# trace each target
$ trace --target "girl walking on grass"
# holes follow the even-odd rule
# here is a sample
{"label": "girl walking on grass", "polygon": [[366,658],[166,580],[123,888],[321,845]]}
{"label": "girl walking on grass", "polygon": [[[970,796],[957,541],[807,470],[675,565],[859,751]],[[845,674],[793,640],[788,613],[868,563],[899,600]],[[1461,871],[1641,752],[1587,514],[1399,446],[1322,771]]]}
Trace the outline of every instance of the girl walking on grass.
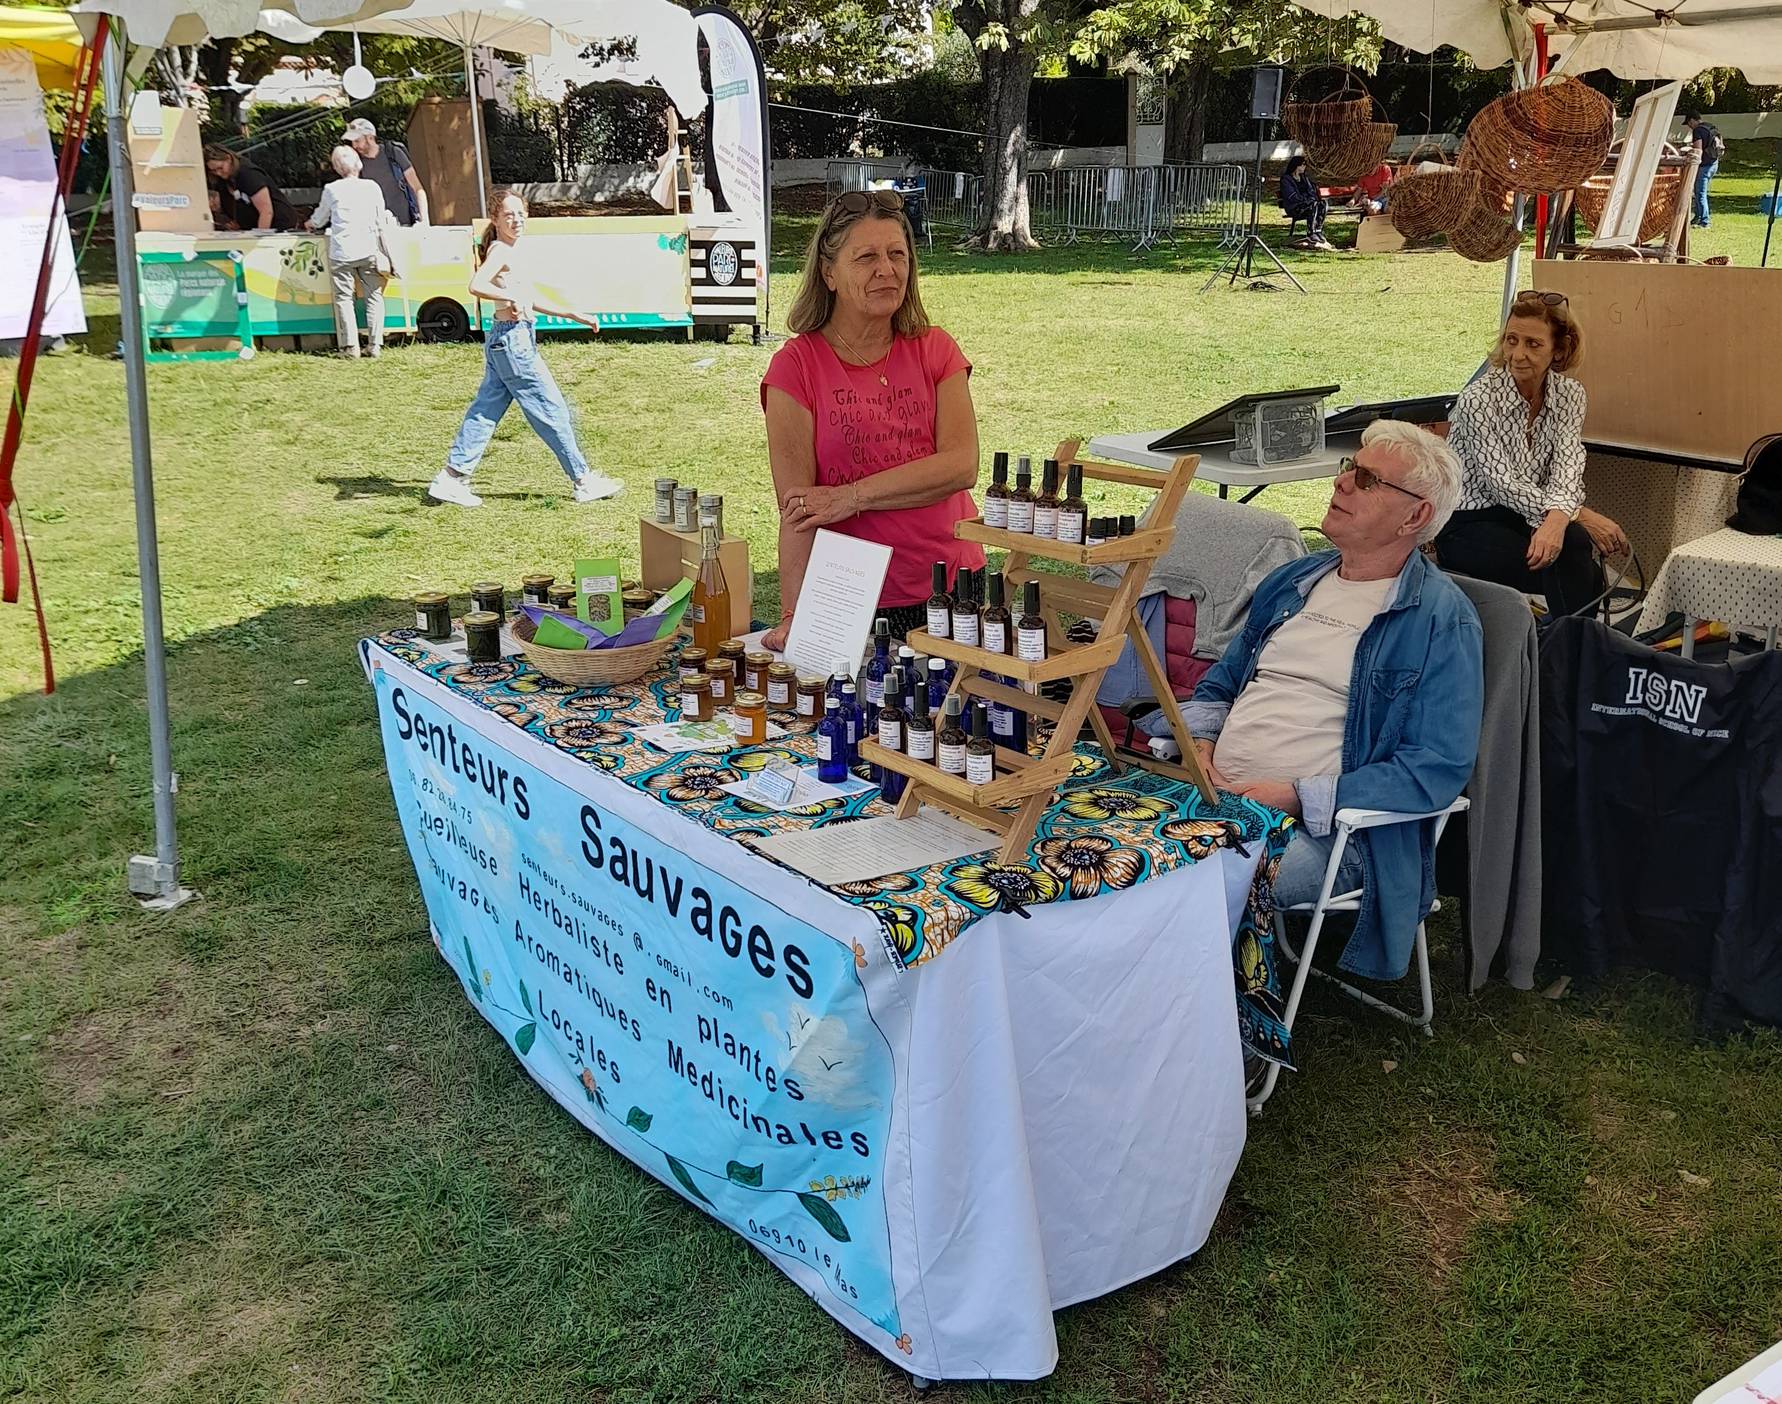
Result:
{"label": "girl walking on grass", "polygon": [[470,489],[470,480],[506,410],[515,403],[558,460],[573,485],[575,502],[593,502],[619,493],[625,485],[590,469],[579,448],[569,407],[537,348],[535,318],[541,312],[574,320],[598,332],[596,321],[580,314],[540,306],[535,300],[526,247],[521,239],[528,216],[527,203],[517,192],[505,191],[497,198],[494,218],[479,247],[480,267],[469,285],[472,296],[495,303],[494,324],[484,339],[484,377],[448,452],[445,466],[428,486],[429,498],[468,507],[481,506],[482,499]]}

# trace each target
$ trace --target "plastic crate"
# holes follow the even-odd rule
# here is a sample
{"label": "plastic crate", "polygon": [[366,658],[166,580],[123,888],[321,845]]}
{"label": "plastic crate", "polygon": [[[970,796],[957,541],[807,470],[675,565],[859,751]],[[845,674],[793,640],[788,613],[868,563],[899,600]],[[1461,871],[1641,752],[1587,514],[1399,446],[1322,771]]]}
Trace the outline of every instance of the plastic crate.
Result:
{"label": "plastic crate", "polygon": [[1234,461],[1259,466],[1286,462],[1323,452],[1325,445],[1325,397],[1309,397],[1302,399],[1282,399],[1262,401],[1233,416],[1236,443],[1230,454]]}

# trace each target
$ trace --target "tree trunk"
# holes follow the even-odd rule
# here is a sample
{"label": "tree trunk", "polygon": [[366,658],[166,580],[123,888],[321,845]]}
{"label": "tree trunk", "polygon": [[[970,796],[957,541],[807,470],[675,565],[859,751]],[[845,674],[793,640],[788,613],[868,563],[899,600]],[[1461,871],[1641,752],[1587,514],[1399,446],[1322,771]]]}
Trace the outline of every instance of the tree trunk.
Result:
{"label": "tree trunk", "polygon": [[979,49],[979,61],[985,89],[985,125],[983,167],[984,218],[971,244],[985,252],[1020,252],[1040,247],[1031,233],[1027,186],[1027,111],[1036,58],[1030,46],[1012,39],[1007,48],[991,47]]}
{"label": "tree trunk", "polygon": [[1168,91],[1165,157],[1169,162],[1202,162],[1205,141],[1206,111],[1214,69],[1210,59],[1194,61],[1176,70]]}
{"label": "tree trunk", "polygon": [[241,127],[242,95],[230,85],[235,43],[234,38],[213,38],[198,53],[198,68],[209,91],[209,100],[213,119],[225,123],[238,131]]}

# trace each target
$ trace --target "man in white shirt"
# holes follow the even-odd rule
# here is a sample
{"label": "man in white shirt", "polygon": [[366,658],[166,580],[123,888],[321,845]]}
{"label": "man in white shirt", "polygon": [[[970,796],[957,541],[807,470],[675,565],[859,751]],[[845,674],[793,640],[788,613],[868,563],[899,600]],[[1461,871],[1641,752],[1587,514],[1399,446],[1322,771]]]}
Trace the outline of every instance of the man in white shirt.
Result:
{"label": "man in white shirt", "polygon": [[[1371,425],[1337,481],[1321,529],[1336,548],[1278,567],[1258,586],[1247,623],[1182,710],[1212,784],[1300,818],[1275,878],[1275,901],[1284,907],[1316,900],[1331,851],[1333,816],[1340,807],[1429,814],[1453,802],[1469,779],[1476,756],[1483,699],[1482,638],[1477,614],[1463,593],[1418,550],[1440,530],[1461,495],[1460,465],[1445,441],[1414,425],[1382,420]],[[1343,967],[1370,979],[1396,979],[1405,972],[1415,930],[1434,895],[1432,825],[1391,826],[1359,833],[1344,855],[1334,891],[1367,890]]]}

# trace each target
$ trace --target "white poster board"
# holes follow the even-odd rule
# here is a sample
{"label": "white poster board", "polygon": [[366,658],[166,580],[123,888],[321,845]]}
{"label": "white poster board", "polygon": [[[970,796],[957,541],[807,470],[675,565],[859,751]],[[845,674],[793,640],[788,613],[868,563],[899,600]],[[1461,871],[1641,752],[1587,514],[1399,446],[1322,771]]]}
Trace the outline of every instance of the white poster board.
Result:
{"label": "white poster board", "polygon": [[[23,339],[27,331],[56,183],[56,168],[34,63],[26,50],[0,45],[0,248],[9,252],[0,262],[0,340]],[[43,335],[83,334],[87,328],[66,217],[58,210]]]}
{"label": "white poster board", "polygon": [[1590,248],[1633,247],[1639,243],[1640,228],[1650,195],[1662,149],[1672,122],[1681,91],[1682,83],[1673,82],[1648,92],[1636,100],[1625,130],[1622,149],[1596,236],[1588,243]]}

